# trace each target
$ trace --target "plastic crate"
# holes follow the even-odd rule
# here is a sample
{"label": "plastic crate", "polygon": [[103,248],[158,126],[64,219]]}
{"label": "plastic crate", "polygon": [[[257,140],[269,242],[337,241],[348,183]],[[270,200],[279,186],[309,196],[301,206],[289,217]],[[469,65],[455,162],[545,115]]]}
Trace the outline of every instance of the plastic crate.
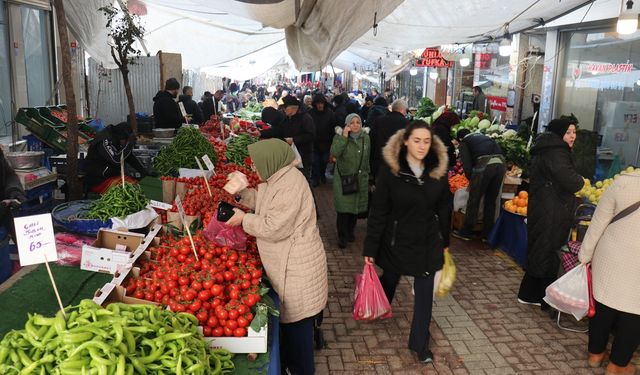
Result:
{"label": "plastic crate", "polygon": [[[67,131],[67,123],[59,119],[52,114],[52,109],[58,111],[61,109],[56,106],[50,107],[35,107],[39,112],[42,117],[48,120],[53,124],[54,124],[59,132]],[[79,137],[87,141],[93,139],[95,133],[91,127],[86,124],[80,119],[78,122]]]}
{"label": "plastic crate", "polygon": [[42,151],[44,147],[43,143],[35,136],[31,134],[30,135],[24,136],[22,138],[27,141],[27,146],[29,151]]}
{"label": "plastic crate", "polygon": [[27,200],[39,199],[41,196],[44,200],[53,196],[53,192],[55,189],[58,182],[54,181],[26,191],[26,196]]}
{"label": "plastic crate", "polygon": [[51,125],[49,121],[41,117],[38,111],[33,108],[20,108],[16,116],[15,121],[20,124],[24,126],[32,133],[40,139],[45,140],[49,135],[52,129]]}

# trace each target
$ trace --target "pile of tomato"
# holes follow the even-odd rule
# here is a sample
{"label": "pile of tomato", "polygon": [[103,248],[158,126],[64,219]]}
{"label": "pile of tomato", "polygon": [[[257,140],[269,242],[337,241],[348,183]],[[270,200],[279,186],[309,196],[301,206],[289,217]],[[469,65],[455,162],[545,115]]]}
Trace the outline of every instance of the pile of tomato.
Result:
{"label": "pile of tomato", "polygon": [[190,313],[196,316],[203,328],[203,335],[217,337],[226,336],[244,337],[255,313],[254,307],[261,299],[261,279],[263,272],[262,265],[256,250],[255,239],[251,239],[248,251],[239,252],[207,240],[199,231],[193,238],[200,260],[196,260],[188,238],[176,239],[169,237],[164,238],[159,246],[149,248],[151,260],[142,263],[139,277],[129,279],[125,286],[127,295],[159,303],[168,307],[173,311]]}

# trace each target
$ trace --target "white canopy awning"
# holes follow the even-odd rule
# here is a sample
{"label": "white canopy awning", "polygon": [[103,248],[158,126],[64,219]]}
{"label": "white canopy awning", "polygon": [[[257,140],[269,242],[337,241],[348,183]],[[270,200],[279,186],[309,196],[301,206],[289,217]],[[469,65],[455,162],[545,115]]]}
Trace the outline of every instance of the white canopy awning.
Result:
{"label": "white canopy awning", "polygon": [[[141,16],[146,29],[145,42],[148,52],[154,55],[158,50],[181,53],[184,68],[228,69],[228,76],[234,78],[235,72],[242,72],[236,77],[260,74],[266,65],[275,64],[288,54],[299,70],[316,71],[332,62],[342,69],[352,69],[354,64],[358,66],[375,65],[382,59],[383,70],[393,74],[413,60],[410,51],[443,44],[473,42],[502,36],[506,23],[512,33],[539,25],[541,20],[549,20],[590,2],[586,0],[431,0],[426,5],[424,0],[366,0],[345,2],[340,0],[277,0],[259,2],[244,0],[128,0],[147,13]],[[68,22],[79,41],[93,57],[104,64],[113,66],[105,39],[105,19],[97,10],[106,0],[65,0]],[[606,3],[618,6],[611,0],[597,0],[595,4]],[[403,62],[400,66],[393,64],[399,53]],[[374,19],[378,26],[374,30]]]}

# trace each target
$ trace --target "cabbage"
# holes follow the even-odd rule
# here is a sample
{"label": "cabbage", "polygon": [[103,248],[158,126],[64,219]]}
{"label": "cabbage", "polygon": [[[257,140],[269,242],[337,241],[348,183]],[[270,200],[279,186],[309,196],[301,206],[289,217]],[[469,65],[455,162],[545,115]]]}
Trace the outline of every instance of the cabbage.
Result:
{"label": "cabbage", "polygon": [[491,126],[491,122],[489,120],[485,119],[484,119],[478,123],[478,128],[482,130],[483,129],[487,129]]}
{"label": "cabbage", "polygon": [[475,128],[480,122],[480,120],[477,116],[472,118],[469,121],[469,126]]}
{"label": "cabbage", "polygon": [[493,124],[495,125],[491,125],[487,130],[487,132],[498,132],[500,129],[500,125],[498,124]]}

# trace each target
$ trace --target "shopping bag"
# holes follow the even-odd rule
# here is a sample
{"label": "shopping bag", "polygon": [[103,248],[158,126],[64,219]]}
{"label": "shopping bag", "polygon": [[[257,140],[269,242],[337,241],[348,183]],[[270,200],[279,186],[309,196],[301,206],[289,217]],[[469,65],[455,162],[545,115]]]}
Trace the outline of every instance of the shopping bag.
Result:
{"label": "shopping bag", "polygon": [[299,152],[297,147],[296,147],[295,143],[292,143],[291,146],[295,156],[296,166],[297,168],[301,169],[305,168],[304,167],[301,156]]}
{"label": "shopping bag", "polygon": [[392,316],[391,307],[385,294],[377,274],[373,265],[369,264],[365,264],[362,274],[356,275],[356,286],[354,296],[354,306],[352,315],[355,320],[370,320],[390,318]]}
{"label": "shopping bag", "polygon": [[208,240],[213,241],[220,245],[229,247],[235,250],[242,251],[246,250],[247,235],[242,228],[242,226],[232,227],[223,222],[217,220],[217,210],[206,228],[203,232],[205,236]]}
{"label": "shopping bag", "polygon": [[578,321],[587,315],[589,308],[589,291],[586,265],[581,264],[568,272],[546,288],[546,293],[544,301],[559,311],[573,315]]}
{"label": "shopping bag", "polygon": [[456,279],[456,269],[455,264],[450,253],[448,249],[444,249],[444,264],[437,285],[437,289],[435,293],[436,297],[444,297],[448,294],[452,287]]}
{"label": "shopping bag", "polygon": [[589,309],[587,315],[587,317],[592,318],[596,313],[595,300],[593,294],[592,273],[591,267],[591,263],[588,263],[586,266],[588,286],[589,296]]}

